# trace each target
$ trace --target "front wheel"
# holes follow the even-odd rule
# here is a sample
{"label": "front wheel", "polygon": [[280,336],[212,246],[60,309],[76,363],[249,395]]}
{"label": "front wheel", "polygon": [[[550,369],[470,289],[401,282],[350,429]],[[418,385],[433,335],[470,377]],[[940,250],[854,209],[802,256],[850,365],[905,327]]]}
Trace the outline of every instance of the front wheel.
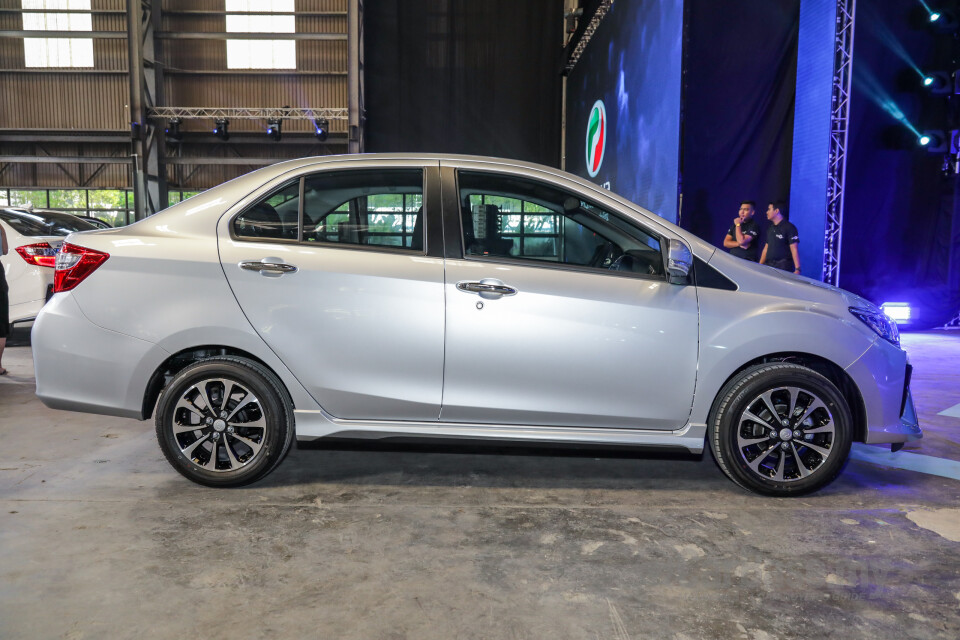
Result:
{"label": "front wheel", "polygon": [[177,471],[189,479],[200,484],[217,487],[241,486],[258,480],[274,469],[288,452],[293,439],[292,408],[276,376],[258,363],[238,357],[219,357],[198,361],[175,375],[163,390],[156,414],[156,432],[159,443],[167,459]]}
{"label": "front wheel", "polygon": [[738,484],[757,493],[774,496],[791,496],[807,494],[818,490],[834,480],[848,459],[852,440],[852,420],[849,408],[843,396],[827,378],[806,367],[784,363],[759,365],[747,369],[722,390],[709,424],[709,437],[711,449],[721,469]]}

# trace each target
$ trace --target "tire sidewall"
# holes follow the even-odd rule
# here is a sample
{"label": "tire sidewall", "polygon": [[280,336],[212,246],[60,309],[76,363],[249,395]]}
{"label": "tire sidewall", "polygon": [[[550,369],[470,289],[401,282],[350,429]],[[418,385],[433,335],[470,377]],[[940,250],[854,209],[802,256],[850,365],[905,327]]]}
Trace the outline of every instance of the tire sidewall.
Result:
{"label": "tire sidewall", "polygon": [[[819,490],[834,480],[846,464],[852,443],[853,425],[850,410],[843,396],[827,378],[805,367],[786,364],[749,370],[728,386],[710,427],[711,446],[721,460],[721,467],[738,483],[751,490],[765,495],[778,496],[804,495]],[[835,426],[834,439],[831,454],[826,462],[807,478],[786,482],[762,479],[748,467],[736,444],[739,419],[748,404],[766,391],[787,386],[796,387],[820,397],[830,412]]]}
{"label": "tire sidewall", "polygon": [[[255,481],[271,471],[285,451],[290,429],[289,413],[275,385],[254,369],[231,360],[221,359],[209,359],[189,366],[175,376],[164,389],[158,404],[156,423],[157,437],[164,454],[177,471],[192,481],[209,486],[241,486]],[[266,426],[263,445],[255,460],[236,470],[215,472],[200,468],[182,453],[174,435],[172,427],[175,414],[175,406],[185,391],[200,381],[211,378],[222,378],[239,383],[253,393],[260,402]]]}

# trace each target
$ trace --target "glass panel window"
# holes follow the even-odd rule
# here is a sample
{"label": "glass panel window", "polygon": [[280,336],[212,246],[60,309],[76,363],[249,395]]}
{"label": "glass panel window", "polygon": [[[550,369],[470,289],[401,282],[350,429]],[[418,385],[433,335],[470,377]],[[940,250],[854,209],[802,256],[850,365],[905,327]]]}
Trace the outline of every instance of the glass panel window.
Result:
{"label": "glass panel window", "polygon": [[47,201],[47,192],[44,190],[10,190],[10,206],[31,206],[35,208],[45,208],[48,206]]}
{"label": "glass panel window", "polygon": [[[295,33],[294,0],[226,0],[226,31],[230,33]],[[227,65],[228,69],[296,69],[296,40],[267,40],[238,38],[226,40]]]}
{"label": "glass panel window", "polygon": [[340,244],[404,248],[423,252],[422,201],[423,176],[420,170],[402,170],[332,172],[312,175],[306,178],[304,190],[303,242],[326,242]]}
{"label": "glass panel window", "polygon": [[[22,17],[24,30],[33,31],[92,31],[91,0],[22,0],[23,13]],[[93,38],[37,38],[29,37],[24,39],[25,66],[29,68],[56,67],[94,67]],[[85,11],[88,13],[64,13],[56,10]]]}
{"label": "glass panel window", "polygon": [[238,216],[233,222],[234,233],[239,237],[257,240],[296,240],[299,221],[300,189],[300,181],[297,179],[274,191]]}
{"label": "glass panel window", "polygon": [[460,171],[458,175],[462,211],[464,250],[466,256],[512,258],[663,277],[663,261],[658,238],[629,221],[581,199],[578,195],[538,182],[513,176],[484,172]]}

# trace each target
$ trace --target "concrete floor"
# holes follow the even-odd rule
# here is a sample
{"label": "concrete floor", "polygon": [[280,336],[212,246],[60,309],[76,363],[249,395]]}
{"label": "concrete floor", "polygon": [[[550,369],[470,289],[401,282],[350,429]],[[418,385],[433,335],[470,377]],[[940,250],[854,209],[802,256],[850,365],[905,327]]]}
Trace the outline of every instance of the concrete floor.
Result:
{"label": "concrete floor", "polygon": [[[532,451],[295,450],[266,481],[240,490],[212,490],[189,483],[167,465],[155,441],[152,423],[51,411],[36,401],[30,351],[22,330],[2,359],[11,372],[0,385],[0,638],[318,638],[449,639],[453,638],[562,639],[819,638],[841,634],[856,638],[960,638],[960,480],[853,460],[838,481],[820,493],[803,499],[768,499],[745,493],[723,476],[709,455],[676,459],[647,455],[553,455]],[[903,337],[916,367],[914,392],[927,438],[904,450],[960,462],[960,417],[936,415],[960,401],[960,333],[931,332]]]}

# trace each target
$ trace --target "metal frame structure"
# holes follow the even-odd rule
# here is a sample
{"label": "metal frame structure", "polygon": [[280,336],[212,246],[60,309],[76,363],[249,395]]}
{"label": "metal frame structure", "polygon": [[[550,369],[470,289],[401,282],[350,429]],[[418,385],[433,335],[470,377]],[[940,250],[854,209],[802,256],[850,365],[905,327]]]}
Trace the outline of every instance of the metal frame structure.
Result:
{"label": "metal frame structure", "polygon": [[838,285],[840,267],[847,147],[853,65],[854,31],[856,0],[837,0],[836,32],[833,85],[831,103],[831,125],[829,147],[826,216],[824,240],[824,256],[822,279],[826,284]]}
{"label": "metal frame structure", "polygon": [[[59,188],[83,188],[107,166],[125,164],[130,167],[130,185],[134,194],[135,218],[140,219],[168,206],[167,166],[173,166],[176,174],[182,166],[193,167],[193,176],[200,167],[216,165],[260,166],[280,161],[285,157],[242,157],[241,150],[223,142],[210,145],[193,130],[186,135],[198,155],[184,154],[181,145],[169,148],[165,130],[168,119],[210,119],[247,120],[266,119],[346,121],[346,132],[330,132],[326,145],[346,145],[349,153],[363,152],[364,137],[362,0],[348,0],[347,11],[297,11],[297,17],[347,18],[347,32],[242,33],[242,40],[347,41],[347,68],[327,70],[167,69],[163,52],[165,42],[184,40],[224,40],[238,38],[238,33],[164,31],[163,16],[218,17],[229,13],[223,10],[161,9],[162,0],[125,0],[125,9],[55,10],[60,13],[125,17],[126,29],[58,32],[16,29],[0,29],[0,38],[89,38],[127,41],[126,68],[9,69],[0,71],[21,74],[128,75],[130,131],[105,131],[100,136],[77,130],[0,130],[0,142],[16,144],[0,156],[0,173],[14,164],[34,165],[56,164],[71,183]],[[164,75],[254,76],[347,76],[348,107],[284,108],[190,107],[168,106],[164,93]],[[102,151],[84,156],[83,143],[129,144],[129,152],[108,156]],[[315,137],[303,132],[290,132],[282,143],[301,145],[298,154],[324,152],[326,148],[303,150],[303,145]],[[78,144],[77,150],[62,150],[59,156],[39,147],[38,142]],[[240,144],[260,141],[251,132],[236,132],[230,139]],[[42,13],[48,10],[3,7],[0,13]],[[243,12],[253,15],[275,15],[269,12]],[[79,166],[73,172],[66,165]]]}
{"label": "metal frame structure", "polygon": [[223,118],[232,120],[247,119],[265,119],[278,118],[292,120],[312,120],[318,118],[349,120],[349,108],[323,108],[317,109],[289,108],[253,108],[237,107],[233,108],[205,107],[187,107],[155,106],[148,109],[148,116],[153,119],[208,119],[212,120]]}
{"label": "metal frame structure", "polygon": [[610,9],[615,0],[599,0],[595,10],[590,16],[586,24],[577,30],[567,47],[572,49],[568,55],[563,68],[563,74],[568,75],[576,65],[603,19]]}

